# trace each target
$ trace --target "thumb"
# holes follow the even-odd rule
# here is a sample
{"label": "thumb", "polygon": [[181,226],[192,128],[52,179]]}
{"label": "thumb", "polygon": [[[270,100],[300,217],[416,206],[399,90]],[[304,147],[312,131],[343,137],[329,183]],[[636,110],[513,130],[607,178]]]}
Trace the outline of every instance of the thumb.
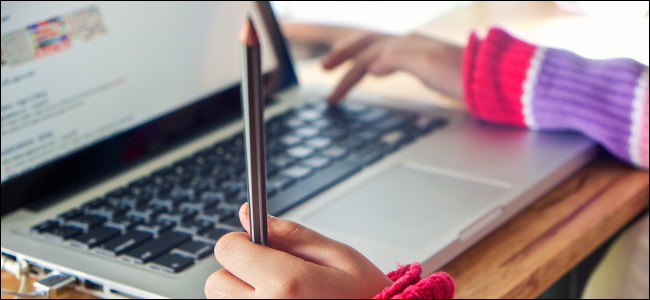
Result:
{"label": "thumb", "polygon": [[[267,220],[269,235],[269,246],[273,248],[293,255],[316,264],[341,269],[345,269],[349,266],[343,262],[350,257],[363,256],[351,247],[347,245],[331,239],[297,223],[268,215],[268,222]],[[239,213],[239,217],[242,224],[246,231],[250,232],[249,211],[249,207],[248,203],[244,203],[240,208]]]}

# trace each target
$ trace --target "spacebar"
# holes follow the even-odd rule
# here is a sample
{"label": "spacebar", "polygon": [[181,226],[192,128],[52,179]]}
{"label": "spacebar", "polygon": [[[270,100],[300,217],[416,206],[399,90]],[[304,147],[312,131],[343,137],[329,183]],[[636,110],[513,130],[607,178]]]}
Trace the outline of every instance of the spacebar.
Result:
{"label": "spacebar", "polygon": [[359,164],[343,160],[333,164],[326,168],[319,171],[312,176],[298,182],[285,190],[279,192],[268,200],[268,213],[272,215],[277,216],[339,182],[355,173],[362,168]]}

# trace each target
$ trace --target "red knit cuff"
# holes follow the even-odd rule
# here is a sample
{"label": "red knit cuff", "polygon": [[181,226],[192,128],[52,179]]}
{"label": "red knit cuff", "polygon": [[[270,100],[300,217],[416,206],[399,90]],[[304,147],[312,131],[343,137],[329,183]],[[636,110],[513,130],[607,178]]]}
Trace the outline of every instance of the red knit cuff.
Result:
{"label": "red knit cuff", "polygon": [[470,112],[476,117],[491,122],[519,126],[525,126],[521,100],[526,73],[536,49],[534,45],[518,40],[499,28],[491,28],[485,40],[481,41],[474,32],[471,36],[467,46],[464,51],[463,78],[465,97]]}
{"label": "red knit cuff", "polygon": [[416,263],[400,267],[396,270],[386,274],[395,283],[385,289],[379,294],[372,299],[453,299],[455,290],[455,284],[453,280],[447,273],[441,272],[437,272],[425,278],[420,278],[423,269],[419,263]]}

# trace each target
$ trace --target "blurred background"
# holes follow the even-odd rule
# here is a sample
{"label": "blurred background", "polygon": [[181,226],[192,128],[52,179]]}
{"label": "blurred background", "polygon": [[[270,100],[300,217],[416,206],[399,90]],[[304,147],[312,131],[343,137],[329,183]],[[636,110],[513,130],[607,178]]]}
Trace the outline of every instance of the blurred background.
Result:
{"label": "blurred background", "polygon": [[356,27],[395,34],[402,34],[437,17],[463,6],[467,5],[473,1],[339,1],[271,1],[274,9],[278,16],[284,19],[300,22]]}
{"label": "blurred background", "polygon": [[[568,48],[584,56],[596,58],[619,56],[632,57],[647,65],[649,49],[648,19],[649,1],[547,1],[557,10],[547,12],[554,15],[553,22],[538,24],[532,37],[529,28],[518,28],[532,23],[522,21],[515,24],[500,24],[515,33],[521,30],[527,30],[524,38],[550,46]],[[469,5],[485,5],[476,1],[312,1],[270,1],[278,17],[284,22],[303,23],[355,27],[399,35],[416,30],[430,22]],[[502,13],[504,20],[523,19],[533,12],[517,11],[518,1],[487,1],[486,10],[492,20],[501,18],[495,8],[505,8]],[[293,41],[295,50],[294,54],[298,59],[317,56],[328,49],[321,47],[307,48],[298,41]],[[484,24],[480,24],[483,16],[476,16],[477,28]],[[464,42],[467,37],[459,35],[455,42]],[[448,29],[439,29],[438,33]],[[449,31],[458,32],[457,28]]]}

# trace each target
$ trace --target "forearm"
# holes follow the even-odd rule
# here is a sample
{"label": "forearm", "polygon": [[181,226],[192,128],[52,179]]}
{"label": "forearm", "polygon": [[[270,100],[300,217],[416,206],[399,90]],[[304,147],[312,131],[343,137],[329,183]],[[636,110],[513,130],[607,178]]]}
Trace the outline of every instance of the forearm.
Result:
{"label": "forearm", "polygon": [[648,169],[648,67],[630,59],[613,59],[599,60],[587,59],[565,50],[538,47],[516,39],[499,29],[492,29],[482,42],[475,34],[471,37],[464,54],[463,77],[465,98],[472,114],[481,119],[492,122],[524,127],[537,130],[573,130],[581,132],[598,142],[614,155],[638,167]]}

